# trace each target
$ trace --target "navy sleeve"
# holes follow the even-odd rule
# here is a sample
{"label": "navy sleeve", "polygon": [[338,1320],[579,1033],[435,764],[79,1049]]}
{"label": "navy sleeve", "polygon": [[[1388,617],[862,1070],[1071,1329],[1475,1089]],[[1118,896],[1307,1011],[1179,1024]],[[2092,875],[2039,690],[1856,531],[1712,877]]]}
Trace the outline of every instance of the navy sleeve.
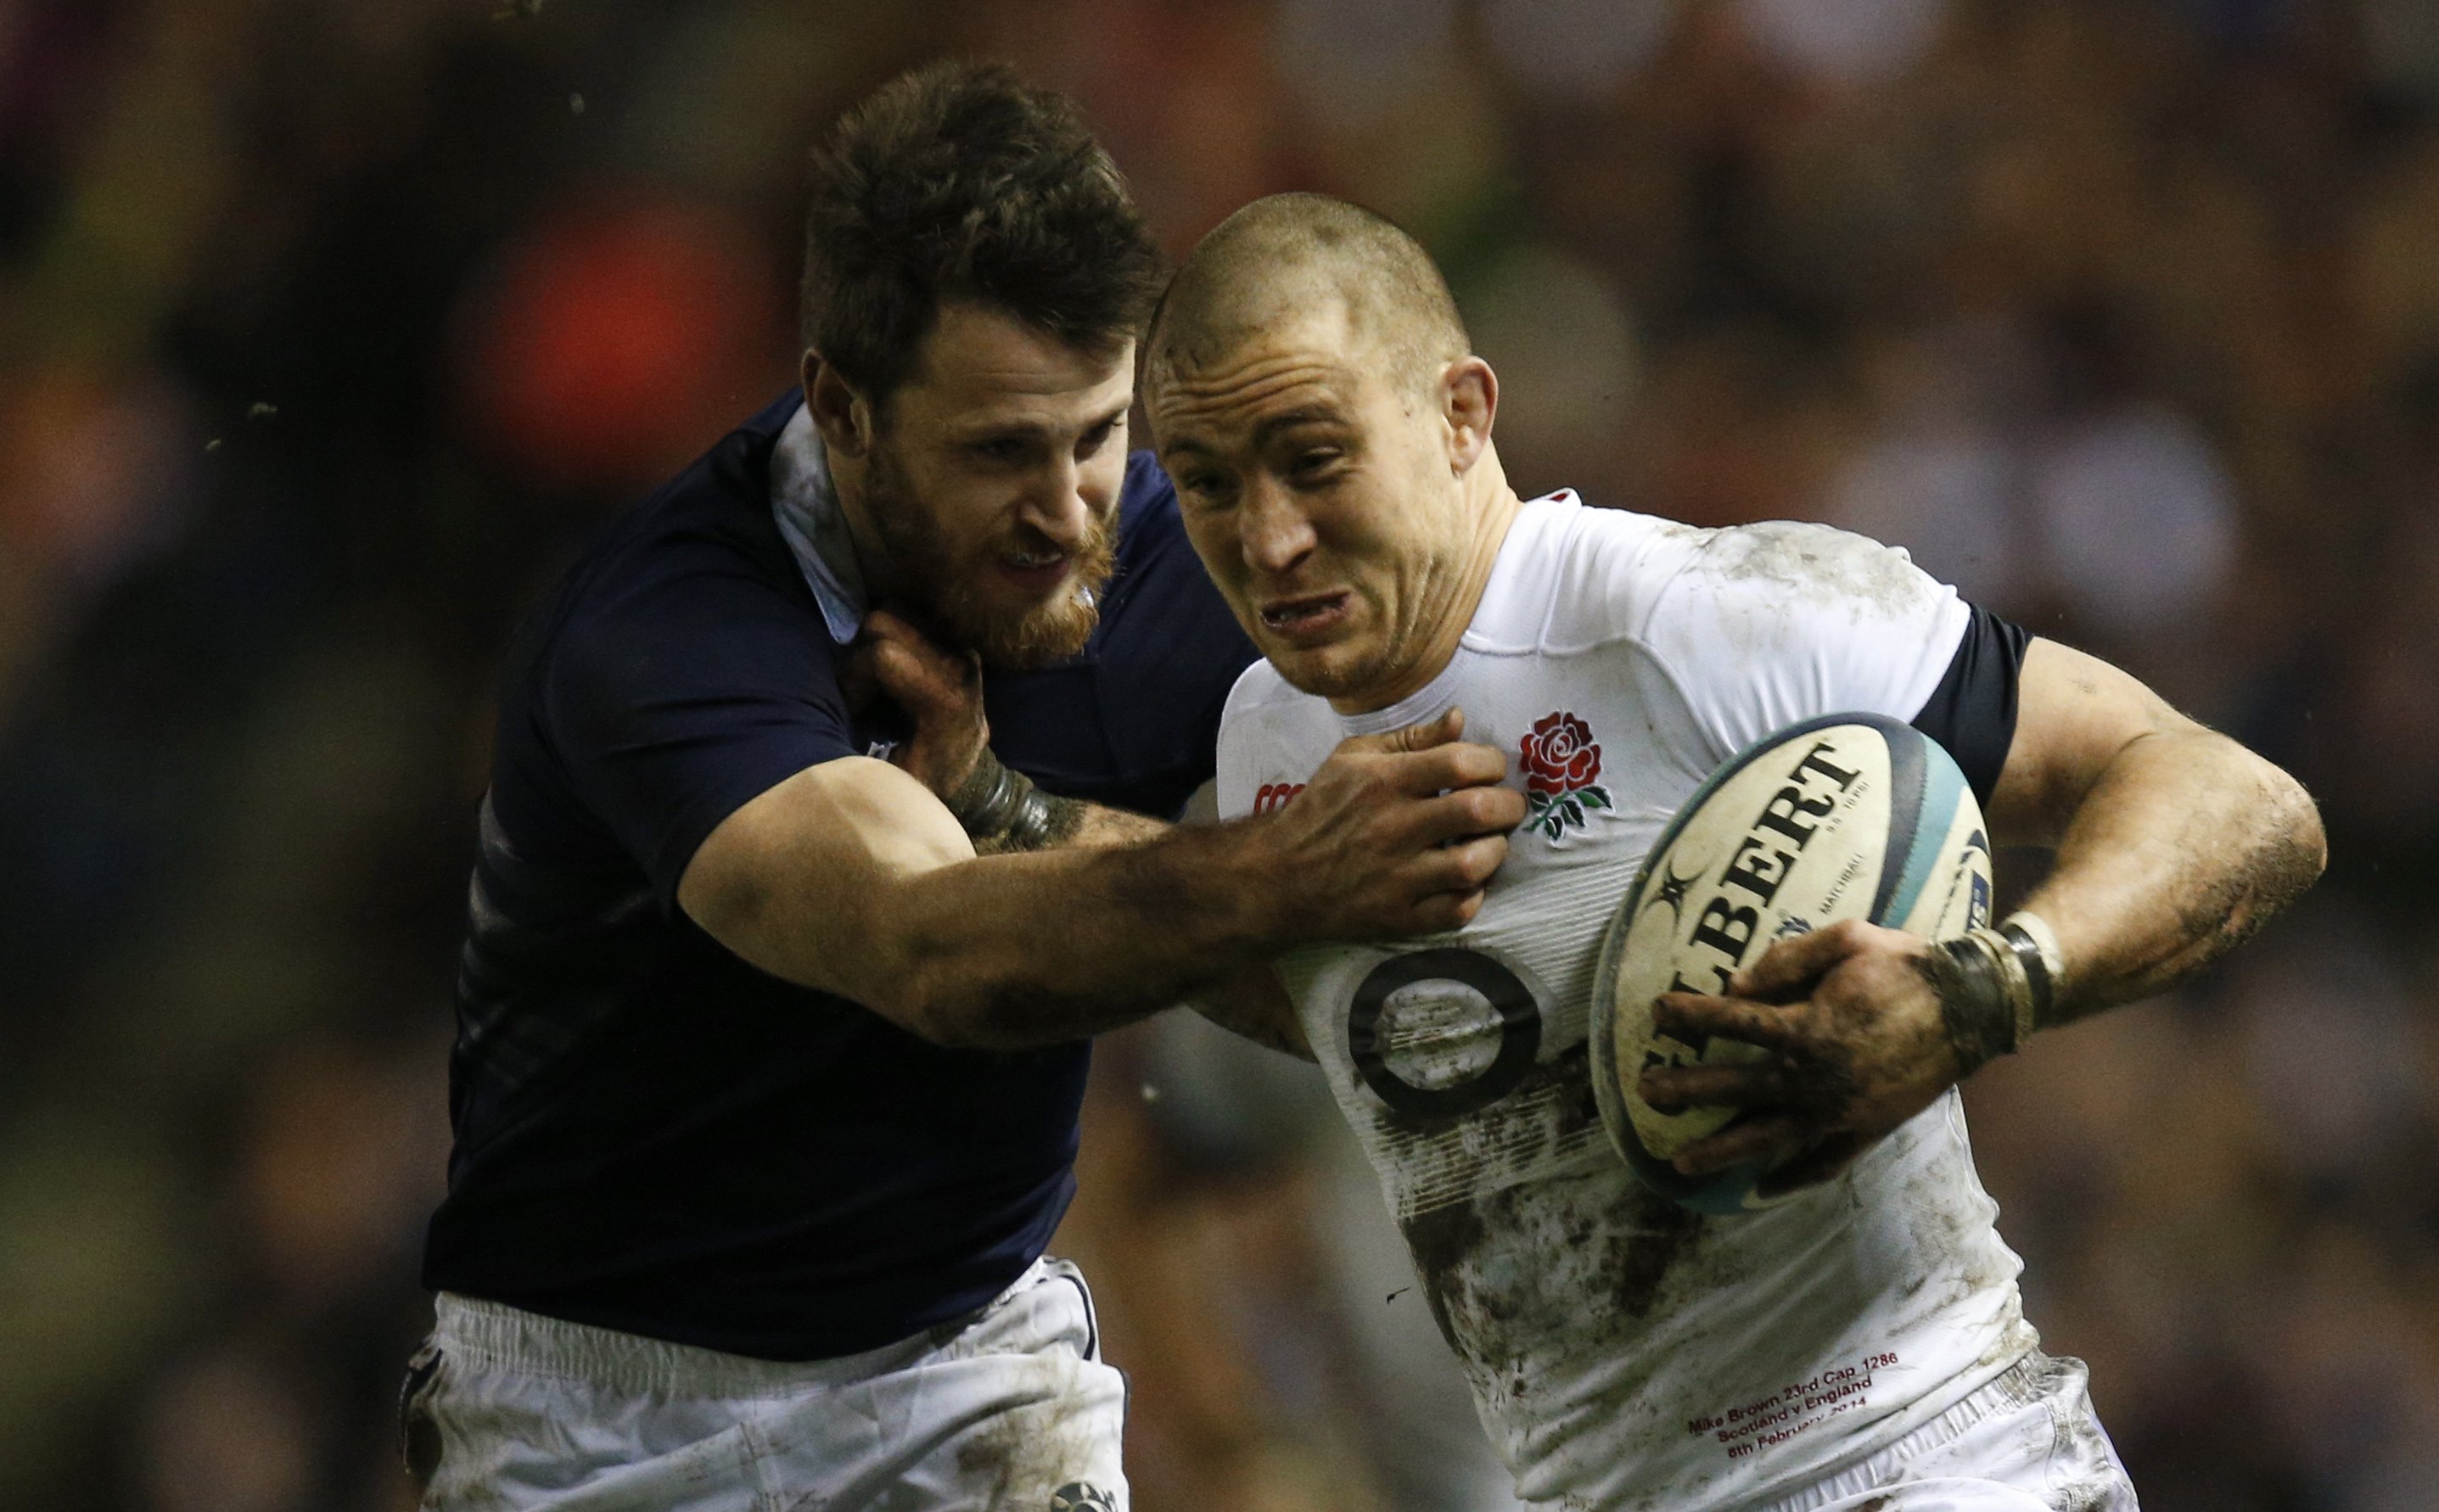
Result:
{"label": "navy sleeve", "polygon": [[674,909],[678,884],[701,842],[729,814],[781,781],[817,763],[857,753],[829,641],[819,621],[769,584],[739,572],[713,569],[664,577],[566,628],[543,672],[540,712],[546,738],[578,795],[646,872],[665,909]]}
{"label": "navy sleeve", "polygon": [[1978,606],[1971,606],[1971,618],[1947,670],[1912,725],[1945,747],[1958,763],[1980,803],[1989,803],[2011,746],[2017,721],[2019,678],[2030,632]]}

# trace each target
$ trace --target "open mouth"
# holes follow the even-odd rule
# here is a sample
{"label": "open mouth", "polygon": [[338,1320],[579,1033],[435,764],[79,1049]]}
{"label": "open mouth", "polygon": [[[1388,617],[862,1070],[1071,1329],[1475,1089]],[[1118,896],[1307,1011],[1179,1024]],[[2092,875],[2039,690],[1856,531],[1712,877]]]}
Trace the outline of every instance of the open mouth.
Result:
{"label": "open mouth", "polygon": [[1023,590],[1044,595],[1055,588],[1068,576],[1073,560],[1071,554],[1051,549],[1039,551],[1003,554],[999,561],[1000,569]]}
{"label": "open mouth", "polygon": [[1260,617],[1266,628],[1289,639],[1303,639],[1333,628],[1344,619],[1348,611],[1350,596],[1344,590],[1276,600],[1260,607]]}

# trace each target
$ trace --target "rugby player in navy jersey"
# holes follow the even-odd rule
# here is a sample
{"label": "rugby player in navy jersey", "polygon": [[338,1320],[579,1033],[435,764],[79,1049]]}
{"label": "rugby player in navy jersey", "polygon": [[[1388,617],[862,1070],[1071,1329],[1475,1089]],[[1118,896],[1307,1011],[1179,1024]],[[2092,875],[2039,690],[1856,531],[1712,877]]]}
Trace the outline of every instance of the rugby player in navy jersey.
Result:
{"label": "rugby player in navy jersey", "polygon": [[[1427,934],[1469,919],[1523,808],[1498,752],[1461,741],[1461,719],[1346,744],[1279,813],[1182,832],[1161,825],[1211,773],[1220,708],[1254,651],[1196,562],[1161,471],[1126,450],[1135,333],[1156,287],[1158,259],[1114,169],[1065,103],[995,69],[940,65],[895,81],[847,117],[816,160],[805,275],[803,382],[611,528],[526,624],[510,656],[458,989],[450,1189],[430,1228],[424,1279],[438,1294],[435,1333],[409,1373],[402,1426],[430,1508],[1123,1508],[1121,1378],[1102,1361],[1081,1277],[1042,1252],[1069,1200],[1089,1035],[1140,1017],[1305,940]],[[968,716],[985,667],[988,749]]]}

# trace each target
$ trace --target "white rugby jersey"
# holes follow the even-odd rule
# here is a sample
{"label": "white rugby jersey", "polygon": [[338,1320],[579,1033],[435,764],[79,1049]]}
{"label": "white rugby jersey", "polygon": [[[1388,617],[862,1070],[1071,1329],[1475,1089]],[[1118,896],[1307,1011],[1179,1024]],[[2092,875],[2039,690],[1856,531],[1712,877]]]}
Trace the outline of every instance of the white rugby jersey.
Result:
{"label": "white rugby jersey", "polygon": [[1563,492],[1522,506],[1455,658],[1428,686],[1393,708],[1345,719],[1257,663],[1237,683],[1223,714],[1218,776],[1224,817],[1287,803],[1340,740],[1465,708],[1468,738],[1503,747],[1532,809],[1474,921],[1460,932],[1385,947],[1329,945],[1293,951],[1276,963],[1309,1041],[1406,1233],[1430,1306],[1465,1366],[1483,1419],[1528,1500],[1581,1508],[1701,1512],[1783,1493],[1910,1432],[2004,1369],[2038,1342],[2020,1315],[2017,1257],[1999,1239],[1952,1090],[1835,1181],[1759,1214],[1699,1217],[1641,1187],[1604,1138],[1588,1073],[1587,1017],[1602,932],[1668,818],[1724,759],[1782,725],[1825,713],[1862,710],[1912,720],[1938,685],[1967,629],[1969,609],[1899,552],[1824,526],[1780,524],[1711,531],[1586,506]]}

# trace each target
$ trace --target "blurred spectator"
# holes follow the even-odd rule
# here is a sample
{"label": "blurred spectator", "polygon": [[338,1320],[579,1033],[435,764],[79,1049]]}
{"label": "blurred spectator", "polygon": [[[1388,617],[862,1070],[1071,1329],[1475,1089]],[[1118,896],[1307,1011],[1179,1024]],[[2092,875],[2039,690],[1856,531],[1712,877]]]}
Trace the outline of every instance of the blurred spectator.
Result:
{"label": "blurred spectator", "polygon": [[1947,10],[1945,0],[1741,0],[1739,18],[1766,56],[1822,83],[1856,86],[1886,81],[1912,65],[1933,37]]}
{"label": "blurred spectator", "polygon": [[295,1382],[272,1360],[239,1345],[176,1364],[162,1378],[140,1421],[135,1442],[141,1478],[138,1504],[169,1512],[298,1512],[313,1503],[315,1436],[329,1428],[315,1420]]}
{"label": "blurred spectator", "polygon": [[470,294],[458,389],[466,395],[472,424],[519,475],[548,489],[611,496],[644,489],[681,467],[720,435],[729,417],[750,408],[774,373],[787,371],[786,346],[773,339],[790,329],[763,247],[735,219],[702,205],[645,203],[566,206],[548,212]]}
{"label": "blurred spectator", "polygon": [[1462,300],[1469,334],[1501,377],[1501,441],[1533,463],[1540,482],[1519,479],[1529,493],[1563,485],[1589,489],[1612,477],[1617,437],[1630,419],[1641,377],[1639,337],[1614,285],[1580,259],[1552,245],[1525,244],[1515,247],[1471,282]]}
{"label": "blurred spectator", "polygon": [[1821,502],[1826,522],[1910,550],[1917,563],[1979,603],[2021,615],[2029,606],[2027,560],[2033,556],[2021,518],[2024,462],[2003,385],[2021,346],[2000,329],[1952,329],[1872,340],[1863,349],[1863,393],[1868,410],[1865,436],[1834,477]]}
{"label": "blurred spectator", "polygon": [[1485,0],[1482,27],[1498,61],[1521,81],[1537,90],[1550,90],[1599,101],[1621,88],[1653,60],[1665,41],[1681,9],[1678,0]]}

